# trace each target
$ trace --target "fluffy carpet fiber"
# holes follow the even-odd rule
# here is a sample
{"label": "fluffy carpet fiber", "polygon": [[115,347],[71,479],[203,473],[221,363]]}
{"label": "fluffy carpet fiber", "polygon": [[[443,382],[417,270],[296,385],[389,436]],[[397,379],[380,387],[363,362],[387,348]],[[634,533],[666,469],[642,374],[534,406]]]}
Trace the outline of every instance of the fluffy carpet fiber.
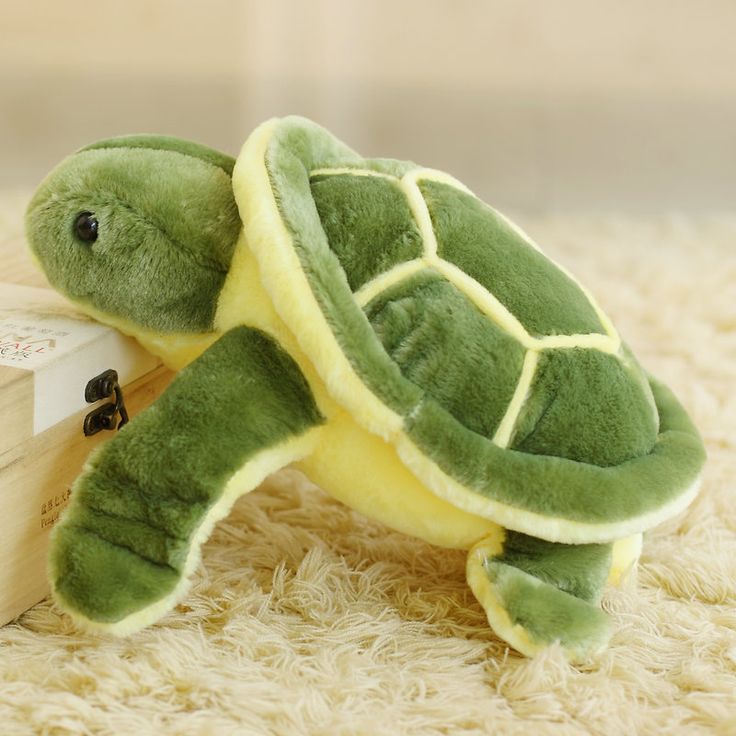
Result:
{"label": "fluffy carpet fiber", "polygon": [[[285,469],[238,503],[207,544],[189,597],[160,623],[124,641],[81,634],[46,600],[0,631],[0,731],[4,734],[218,734],[432,735],[437,734],[736,734],[736,508],[734,483],[736,439],[736,220],[663,217],[641,222],[611,217],[519,218],[552,256],[563,262],[594,290],[646,367],[670,383],[691,412],[707,440],[709,459],[702,494],[684,515],[648,533],[637,578],[607,592],[603,605],[612,615],[615,631],[609,650],[583,667],[569,666],[555,648],[532,660],[518,656],[494,636],[464,580],[465,554],[436,548],[391,531],[336,503],[294,471]],[[0,242],[19,241],[23,198],[0,197]]]}

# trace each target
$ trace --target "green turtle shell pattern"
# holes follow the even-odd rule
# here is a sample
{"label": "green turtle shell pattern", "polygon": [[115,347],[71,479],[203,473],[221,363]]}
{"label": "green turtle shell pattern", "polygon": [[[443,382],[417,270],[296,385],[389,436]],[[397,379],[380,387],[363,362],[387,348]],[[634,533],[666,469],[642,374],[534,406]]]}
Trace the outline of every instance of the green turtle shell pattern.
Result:
{"label": "green turtle shell pattern", "polygon": [[606,320],[582,289],[495,211],[456,185],[414,175],[413,203],[408,200],[400,179],[370,170],[313,172],[310,187],[331,248],[338,256],[349,283],[389,356],[405,376],[468,428],[501,446],[610,466],[649,452],[657,437],[658,418],[647,380],[612,330],[610,335],[602,323]]}
{"label": "green turtle shell pattern", "polygon": [[537,514],[592,526],[633,519],[633,525],[615,528],[632,532],[648,527],[660,509],[690,495],[703,459],[702,442],[686,414],[669,390],[646,376],[592,296],[561,267],[551,262],[523,232],[447,174],[392,159],[364,159],[319,126],[300,118],[285,118],[272,127],[263,156],[273,202],[325,321],[353,370],[371,393],[401,418],[401,432],[446,474],[477,496]]}

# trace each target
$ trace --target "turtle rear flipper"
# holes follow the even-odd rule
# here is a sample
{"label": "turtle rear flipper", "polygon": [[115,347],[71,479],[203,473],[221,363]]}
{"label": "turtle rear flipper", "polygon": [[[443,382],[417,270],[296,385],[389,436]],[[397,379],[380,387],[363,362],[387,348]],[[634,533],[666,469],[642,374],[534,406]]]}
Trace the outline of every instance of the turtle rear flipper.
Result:
{"label": "turtle rear flipper", "polygon": [[189,576],[199,562],[199,550],[218,520],[226,515],[237,498],[256,487],[267,475],[311,452],[317,443],[322,419],[307,384],[293,360],[271,338],[260,332],[246,327],[233,329],[181,372],[157,402],[133,420],[95,454],[73,488],[72,501],[53,533],[50,554],[50,575],[55,602],[85,628],[126,635],[152,623],[169,611],[185,594]]}
{"label": "turtle rear flipper", "polygon": [[521,653],[531,656],[557,641],[571,661],[580,661],[605,647],[610,635],[609,619],[598,606],[611,566],[612,544],[565,545],[553,543],[506,530],[504,538],[485,538],[469,552],[467,567],[468,581],[476,597],[485,609],[489,622],[496,633]]}

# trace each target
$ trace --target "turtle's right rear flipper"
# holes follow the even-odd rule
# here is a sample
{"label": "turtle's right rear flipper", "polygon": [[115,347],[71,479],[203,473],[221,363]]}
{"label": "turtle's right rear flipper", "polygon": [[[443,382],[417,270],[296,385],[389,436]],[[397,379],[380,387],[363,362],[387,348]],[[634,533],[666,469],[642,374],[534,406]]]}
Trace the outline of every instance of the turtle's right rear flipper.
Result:
{"label": "turtle's right rear flipper", "polygon": [[523,654],[531,656],[558,641],[571,661],[580,661],[604,648],[610,636],[609,619],[598,606],[602,591],[611,569],[611,544],[568,545],[551,543],[511,531],[504,531],[503,538],[485,538],[469,552],[467,567],[468,581],[476,597],[484,608],[494,632]]}

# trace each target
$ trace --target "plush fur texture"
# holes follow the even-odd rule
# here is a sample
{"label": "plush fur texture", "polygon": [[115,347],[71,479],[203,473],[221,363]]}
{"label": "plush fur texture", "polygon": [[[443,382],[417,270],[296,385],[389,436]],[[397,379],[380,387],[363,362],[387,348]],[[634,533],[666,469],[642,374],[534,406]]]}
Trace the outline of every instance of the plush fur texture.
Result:
{"label": "plush fur texture", "polygon": [[418,186],[427,203],[438,242],[438,255],[454,264],[481,284],[504,304],[533,336],[557,334],[570,335],[604,331],[592,306],[575,282],[558,269],[494,211],[475,197],[446,184],[423,180]]}
{"label": "plush fur texture", "polygon": [[[160,623],[123,640],[82,632],[48,599],[0,631],[0,712],[6,733],[121,734],[352,734],[428,736],[500,733],[571,736],[649,733],[729,736],[736,726],[736,583],[732,562],[736,554],[736,506],[733,499],[736,446],[736,403],[733,389],[736,311],[735,218],[574,216],[534,217],[527,214],[518,217],[555,257],[569,264],[596,291],[645,366],[670,383],[702,429],[710,453],[702,493],[683,515],[647,533],[638,575],[622,588],[607,588],[602,604],[614,623],[610,647],[583,666],[570,666],[557,646],[530,658],[520,656],[489,628],[485,612],[465,583],[466,552],[429,545],[365,517],[331,498],[291,469],[281,472],[235,504],[204,547],[204,564],[196,568],[191,593]],[[8,275],[21,274],[6,257],[19,247],[26,194],[0,192],[0,248]],[[355,469],[354,480],[365,473],[368,465]]]}
{"label": "plush fur texture", "polygon": [[[230,479],[258,453],[299,435],[322,422],[308,387],[293,360],[262,332],[237,327],[181,372],[160,399],[95,454],[74,486],[71,504],[53,533],[50,563],[51,580],[57,600],[75,613],[95,622],[118,622],[165,597],[179,584],[197,532],[205,516],[222,495]],[[240,494],[253,490],[245,485],[239,489]]]}
{"label": "plush fur texture", "polygon": [[84,147],[82,151],[105,149],[146,149],[154,151],[166,151],[190,157],[196,160],[208,163],[221,169],[227,176],[232,176],[235,160],[230,156],[198,143],[171,136],[151,135],[125,135],[99,141]]}
{"label": "plush fur texture", "polygon": [[[611,632],[608,618],[598,607],[605,582],[609,580],[612,567],[613,545],[572,545],[554,544],[521,534],[506,531],[492,534],[472,549],[468,555],[467,577],[475,595],[485,608],[490,624],[521,653],[533,656],[556,641],[560,642],[570,658],[585,658],[605,647]],[[637,560],[629,558],[628,566],[635,564]]]}
{"label": "plush fur texture", "polygon": [[570,349],[542,351],[530,393],[517,422],[512,447],[523,452],[545,455],[553,455],[602,466],[616,466],[628,460],[641,457],[651,452],[658,435],[660,418],[649,387],[638,364],[630,357],[625,362],[612,355],[593,350]]}
{"label": "plush fur texture", "polygon": [[329,424],[322,430],[321,440],[314,452],[295,465],[317,484],[329,490],[330,495],[370,518],[381,522],[404,533],[442,547],[467,550],[479,540],[498,533],[499,527],[494,522],[463,510],[434,494],[412,474],[402,462],[392,445],[364,429],[348,413],[340,412],[330,416]]}
{"label": "plush fur texture", "polygon": [[[398,445],[400,456],[430,489],[455,505],[526,533],[561,542],[609,541],[647,528],[690,502],[704,455],[698,434],[679,404],[663,387],[659,392],[662,421],[658,435],[651,394],[641,370],[627,355],[617,335],[585,292],[508,222],[444,174],[404,165],[402,179],[395,179],[379,162],[366,162],[320,127],[299,117],[264,123],[245,145],[234,172],[236,196],[265,285],[275,307],[334,396],[366,428],[376,431],[373,408],[376,399],[401,419],[398,429],[386,423],[383,435]],[[524,428],[531,452],[509,452],[456,419],[452,384],[465,385],[464,364],[457,379],[449,371],[442,373],[443,404],[423,385],[428,373],[412,379],[392,355],[350,291],[349,279],[337,254],[344,252],[346,239],[339,226],[322,227],[309,178],[334,176],[333,193],[347,187],[363,191],[367,184],[386,194],[386,177],[403,191],[425,244],[421,260],[473,301],[452,318],[470,320],[477,309],[531,350],[565,347],[610,353],[628,364],[620,371],[610,359],[568,360],[575,367],[559,373],[559,383],[541,381],[529,391],[549,411],[537,413],[539,436]],[[559,452],[545,439],[547,425],[572,434],[561,438]],[[404,320],[405,334],[391,337],[405,353],[412,338],[411,320]],[[503,299],[513,305],[525,288],[530,296],[520,316],[510,313]],[[490,350],[498,367],[519,357],[496,346]],[[434,336],[430,328],[417,343],[417,355],[431,351]],[[484,282],[478,282],[442,256],[443,248]],[[348,365],[327,358],[327,347],[349,357]],[[548,313],[534,294],[544,294],[553,285]],[[556,336],[563,325],[573,333],[590,328],[598,332]],[[625,424],[608,435],[615,412]],[[338,238],[337,250],[330,249],[329,232]],[[496,265],[503,255],[517,268]],[[591,439],[576,426],[582,416]],[[393,232],[383,245],[391,250],[396,239]],[[500,288],[501,300],[483,285]],[[566,396],[552,400],[565,383]],[[489,371],[485,380],[494,384],[495,372]],[[295,285],[299,284],[299,300],[294,302]],[[541,336],[527,332],[524,321]],[[506,373],[521,373],[519,364]],[[477,263],[490,264],[480,273]],[[607,394],[595,395],[604,384]],[[432,197],[425,200],[423,185]]]}
{"label": "plush fur texture", "polygon": [[532,649],[521,648],[522,653],[532,656],[545,647],[559,642],[573,660],[588,659],[606,644],[610,635],[610,620],[599,608],[576,596],[567,593],[555,584],[540,583],[539,579],[514,566],[490,560],[485,566],[485,572],[502,608],[506,611],[514,626],[523,629],[534,645]]}
{"label": "plush fur texture", "polygon": [[[588,602],[596,603],[600,601],[605,583],[608,577],[612,560],[612,545],[568,545],[554,544],[525,535],[509,531],[505,535],[502,552],[493,559],[494,562],[516,568],[564,592]],[[492,561],[488,560],[486,566]]]}
{"label": "plush fur texture", "polygon": [[356,291],[372,279],[394,266],[422,255],[423,241],[414,221],[404,194],[393,180],[376,177],[354,177],[346,174],[342,176],[311,176],[311,192],[331,249],[337,256],[348,280],[351,290]]}
{"label": "plush fur texture", "polygon": [[385,350],[405,376],[451,413],[462,425],[491,440],[511,400],[521,373],[524,356],[523,347],[504,331],[484,317],[459,291],[433,270],[425,269],[414,276],[384,291],[367,305],[365,311]]}
{"label": "plush fur texture", "polygon": [[[171,147],[153,148],[149,137],[102,143],[76,153],[60,164],[39,187],[27,212],[28,238],[52,285],[77,303],[88,304],[99,312],[123,318],[150,329],[172,332],[201,332],[212,329],[217,297],[222,287],[241,226],[234,200],[229,172],[211,162],[212,156],[193,155],[204,148],[191,144],[184,147],[185,153]],[[80,241],[74,234],[74,221],[80,212],[93,212],[99,223],[97,240],[92,244]]]}
{"label": "plush fur texture", "polygon": [[[45,181],[28,211],[29,235],[39,260],[72,297],[144,329],[168,329],[174,337],[208,327],[228,332],[189,367],[158,402],[97,455],[75,487],[74,502],[53,537],[51,573],[57,600],[82,619],[127,633],[152,621],[176,602],[200,544],[235,497],[256,485],[264,451],[284,463],[305,457],[306,448],[286,443],[347,410],[354,422],[394,446],[375,515],[391,523],[389,499],[406,484],[416,517],[437,513],[437,504],[422,502],[399,463],[446,503],[494,522],[469,558],[468,579],[500,634],[528,654],[559,639],[571,657],[584,657],[603,642],[601,613],[591,603],[590,590],[608,577],[612,559],[583,546],[571,552],[556,544],[616,540],[669,517],[691,500],[703,458],[700,438],[680,405],[664,387],[648,382],[597,305],[572,278],[545,258],[532,242],[448,175],[399,162],[366,162],[324,130],[302,118],[265,123],[249,138],[233,170],[233,188],[242,221],[241,231],[222,191],[229,173],[216,154],[193,156],[189,144],[144,138],[139,147],[107,141],[75,155]],[[69,243],[69,213],[94,192],[94,180],[100,183],[100,239],[92,244]],[[499,539],[499,524],[549,541],[526,542],[511,533],[505,557],[478,553]],[[129,301],[162,279],[182,296],[179,302]],[[456,513],[446,543],[472,542]],[[196,187],[179,172],[189,166],[191,178],[202,175],[204,205],[195,210]],[[108,294],[99,271],[119,267],[120,283]],[[344,472],[322,476],[333,493],[350,480]],[[590,585],[570,585],[587,559]],[[411,529],[407,504],[397,511],[397,527]],[[199,322],[181,306],[211,305]],[[520,417],[523,435],[513,449],[508,448]],[[155,181],[151,195],[140,184],[149,176]],[[210,223],[197,218],[208,212],[221,214]],[[117,217],[128,223],[116,232]]]}
{"label": "plush fur texture", "polygon": [[[652,381],[652,387],[660,417],[660,429],[656,444],[650,453],[616,466],[604,467],[546,455],[537,455],[501,449],[466,428],[445,434],[437,431],[437,427],[453,425],[450,415],[439,406],[426,402],[416,414],[407,433],[427,455],[441,458],[441,466],[448,467],[468,487],[487,490],[487,496],[518,508],[531,510],[538,516],[528,523],[544,526],[543,517],[550,522],[541,537],[563,542],[608,541],[648,527],[648,515],[688,494],[688,482],[692,483],[693,469],[702,467],[704,452],[696,431],[674,395],[662,385]],[[474,503],[450,479],[444,492],[463,508]],[[575,534],[574,524],[560,526],[556,540],[554,520],[560,517],[584,523],[580,534],[588,538],[568,539],[564,536]],[[601,531],[601,538],[594,538],[596,528]]]}

